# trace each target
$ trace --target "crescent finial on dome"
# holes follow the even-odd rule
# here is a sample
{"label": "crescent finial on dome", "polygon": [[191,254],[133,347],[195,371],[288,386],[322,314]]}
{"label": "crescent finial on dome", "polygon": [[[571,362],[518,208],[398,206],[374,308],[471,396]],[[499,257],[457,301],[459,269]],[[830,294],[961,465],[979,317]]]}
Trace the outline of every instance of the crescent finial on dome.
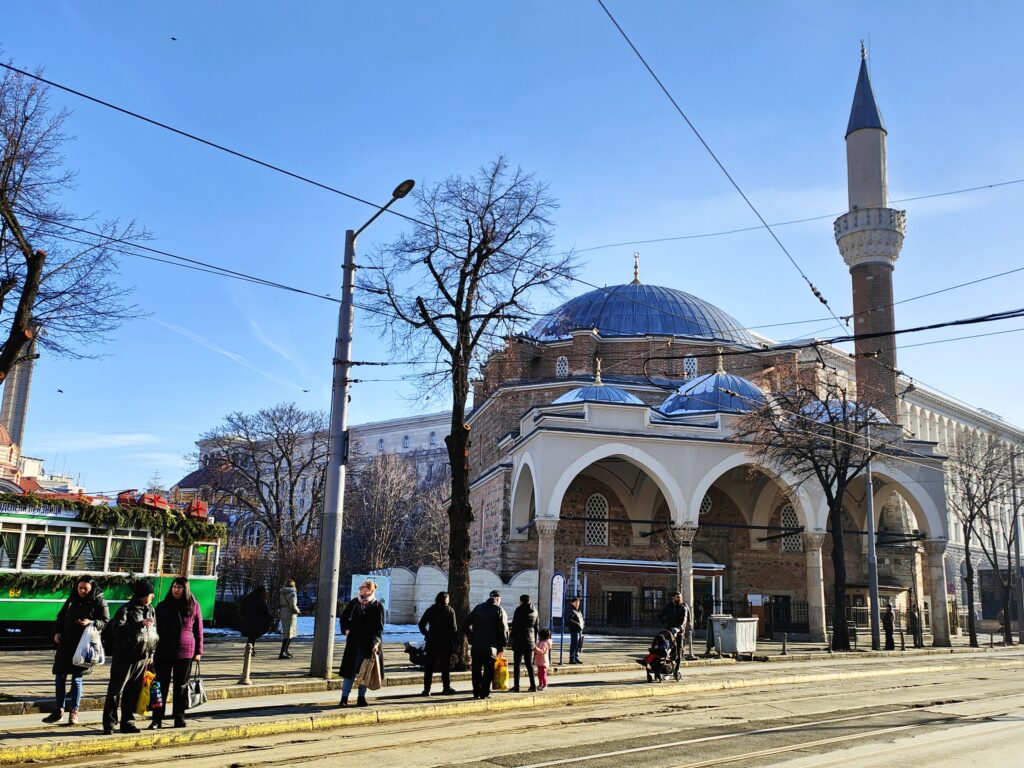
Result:
{"label": "crescent finial on dome", "polygon": [[640,255],[638,251],[633,253],[634,259],[634,278],[632,282],[633,285],[640,285],[639,274],[639,259]]}
{"label": "crescent finial on dome", "polygon": [[601,370],[602,360],[599,356],[596,360],[595,371],[595,375],[594,386],[603,386],[601,375]]}
{"label": "crescent finial on dome", "polygon": [[723,348],[719,346],[717,349],[717,368],[716,373],[721,374],[725,373],[724,369],[723,358]]}

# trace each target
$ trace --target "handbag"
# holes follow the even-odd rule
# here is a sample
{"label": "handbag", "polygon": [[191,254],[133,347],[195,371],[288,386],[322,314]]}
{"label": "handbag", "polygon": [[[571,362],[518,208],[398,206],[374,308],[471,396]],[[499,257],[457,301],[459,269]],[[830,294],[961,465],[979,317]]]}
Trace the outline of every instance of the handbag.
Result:
{"label": "handbag", "polygon": [[105,655],[99,631],[91,624],[85,627],[72,659],[72,665],[80,667],[91,667],[95,665],[103,665],[105,661]]}
{"label": "handbag", "polygon": [[134,711],[136,715],[145,715],[149,707],[151,696],[151,686],[155,678],[155,674],[147,669],[143,674],[143,682],[138,699],[137,699]]}
{"label": "handbag", "polygon": [[378,690],[382,684],[379,661],[377,654],[375,653],[363,661],[355,678],[354,683],[358,686],[364,686],[370,690]]}
{"label": "handbag", "polygon": [[492,684],[492,690],[499,691],[507,690],[510,681],[509,676],[507,660],[503,653],[499,653],[494,664],[494,674]]}
{"label": "handbag", "polygon": [[200,663],[196,662],[185,685],[186,709],[193,709],[200,706],[208,701],[208,697],[205,688],[201,675]]}

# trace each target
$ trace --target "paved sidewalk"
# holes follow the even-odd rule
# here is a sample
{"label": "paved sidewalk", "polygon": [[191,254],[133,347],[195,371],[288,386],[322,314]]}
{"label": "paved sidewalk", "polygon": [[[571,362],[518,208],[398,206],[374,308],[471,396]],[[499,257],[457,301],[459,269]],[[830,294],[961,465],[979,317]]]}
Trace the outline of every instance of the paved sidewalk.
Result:
{"label": "paved sidewalk", "polygon": [[[302,636],[292,641],[293,660],[278,660],[279,639],[272,635],[259,642],[251,671],[252,686],[237,685],[241,672],[245,644],[236,637],[214,635],[207,638],[202,671],[211,698],[250,698],[254,696],[332,690],[340,686],[340,680],[327,681],[308,677],[312,638]],[[20,714],[24,712],[49,711],[53,702],[52,652],[37,650],[0,653],[0,716]],[[588,639],[583,668],[559,667],[559,650],[557,644],[551,653],[556,675],[597,668],[608,671],[633,669],[636,657],[645,654],[651,636],[594,636]],[[416,684],[421,678],[421,672],[411,665],[400,643],[385,644],[385,667],[388,686]],[[105,665],[86,677],[82,710],[100,708],[110,668]],[[790,642],[788,649],[791,660],[828,656],[823,643]],[[760,640],[756,656],[768,659],[781,658],[782,643]],[[954,637],[954,648],[967,648],[967,639]],[[698,654],[705,652],[702,641],[696,640],[693,650]],[[468,673],[453,673],[456,681],[468,680]],[[340,663],[342,646],[337,644],[334,663]],[[567,642],[563,660],[568,661]],[[862,644],[858,653],[864,653]]]}
{"label": "paved sidewalk", "polygon": [[[419,697],[420,684],[396,686],[370,693],[370,707],[341,709],[337,707],[338,692],[287,693],[236,700],[211,701],[188,715],[189,727],[182,729],[143,730],[139,735],[102,736],[99,711],[84,712],[80,727],[42,725],[38,712],[0,718],[0,764],[59,759],[63,757],[131,751],[161,746],[242,739],[285,733],[304,733],[347,726],[460,716],[482,717],[518,710],[604,701],[698,695],[702,692],[796,684],[831,684],[834,680],[919,675],[952,670],[1024,668],[1024,651],[1018,647],[977,652],[893,654],[850,654],[842,658],[821,654],[787,657],[784,661],[803,659],[804,663],[737,663],[729,659],[694,662],[685,670],[683,682],[646,685],[640,668],[623,673],[599,669],[553,678],[548,692],[533,694],[496,693],[484,702],[471,700],[465,682],[456,686],[462,693],[449,697]],[[140,718],[138,724],[145,729],[148,720]]]}

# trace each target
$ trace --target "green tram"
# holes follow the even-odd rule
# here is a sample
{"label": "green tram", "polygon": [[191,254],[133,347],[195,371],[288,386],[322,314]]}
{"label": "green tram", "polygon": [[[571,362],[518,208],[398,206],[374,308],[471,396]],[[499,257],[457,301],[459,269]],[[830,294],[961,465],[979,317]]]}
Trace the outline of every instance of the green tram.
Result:
{"label": "green tram", "polygon": [[174,510],[159,496],[160,508],[147,505],[154,497],[139,497],[140,504],[120,496],[118,506],[99,506],[83,501],[0,494],[0,637],[46,636],[78,575],[86,574],[95,578],[103,591],[112,613],[131,596],[131,581],[143,577],[153,582],[158,600],[165,596],[174,577],[184,574],[190,579],[190,588],[202,607],[203,615],[212,619],[216,592],[217,566],[225,527],[205,520],[205,506],[198,517],[192,510]]}

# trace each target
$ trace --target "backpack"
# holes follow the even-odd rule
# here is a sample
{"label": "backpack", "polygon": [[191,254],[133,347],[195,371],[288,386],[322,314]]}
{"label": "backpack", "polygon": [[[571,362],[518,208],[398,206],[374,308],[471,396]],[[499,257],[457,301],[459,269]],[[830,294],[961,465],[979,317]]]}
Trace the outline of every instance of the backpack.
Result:
{"label": "backpack", "polygon": [[100,635],[105,655],[109,656],[113,655],[115,641],[114,626],[123,616],[127,608],[127,602],[119,608],[107,623]]}

